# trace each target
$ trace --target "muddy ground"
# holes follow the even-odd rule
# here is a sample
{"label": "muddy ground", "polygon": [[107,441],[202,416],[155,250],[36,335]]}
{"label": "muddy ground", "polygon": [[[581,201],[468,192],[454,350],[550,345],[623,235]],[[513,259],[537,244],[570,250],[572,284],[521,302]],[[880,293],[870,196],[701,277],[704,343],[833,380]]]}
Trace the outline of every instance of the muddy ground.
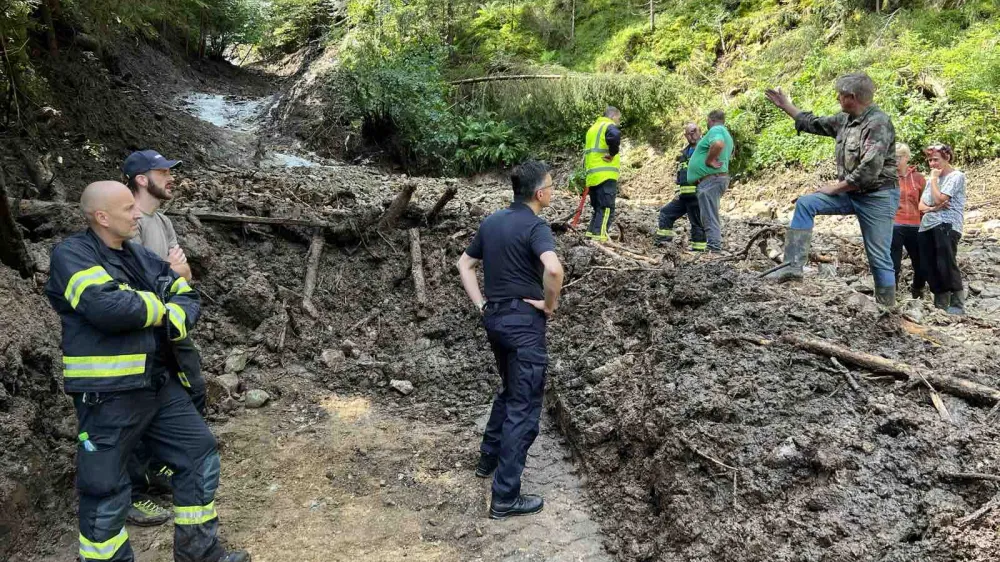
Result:
{"label": "muddy ground", "polygon": [[[774,238],[740,256],[711,260],[649,245],[657,211],[638,195],[621,202],[613,257],[568,231],[556,234],[568,274],[562,307],[551,324],[546,428],[531,452],[524,490],[544,493],[548,503],[542,516],[497,524],[485,519],[489,484],[472,476],[480,422],[498,381],[477,318],[452,269],[481,219],[510,199],[502,178],[443,179],[411,178],[296,153],[319,167],[253,167],[258,135],[200,123],[177,98],[190,92],[260,98],[263,91],[226,90],[226,82],[195,72],[166,97],[135,90],[163,107],[174,133],[194,147],[213,147],[184,168],[170,210],[206,306],[196,337],[212,387],[209,419],[223,449],[223,481],[218,498],[226,541],[249,548],[260,560],[678,560],[993,560],[1000,544],[998,511],[963,521],[998,493],[995,480],[949,478],[948,473],[1000,474],[999,438],[992,406],[943,395],[953,422],[942,422],[925,388],[852,368],[858,391],[828,359],[779,342],[783,334],[800,334],[998,387],[996,350],[1000,288],[1000,254],[990,229],[982,226],[962,242],[962,268],[979,293],[969,298],[970,319],[960,321],[931,310],[927,301],[902,301],[906,319],[879,317],[858,239],[842,221],[821,221],[815,248],[833,261],[810,269],[807,283],[774,287],[756,279],[780,247]],[[58,323],[39,290],[45,274],[24,281],[5,268],[0,273],[0,319],[3,330],[0,407],[0,558],[64,561],[74,541],[72,408],[59,390]],[[320,265],[313,318],[301,305],[310,230],[299,226],[235,225],[189,218],[197,210],[316,219],[357,225],[354,235],[329,238]],[[735,254],[779,216],[780,202],[765,210],[747,195],[767,186],[733,186],[726,242]],[[72,213],[55,213],[42,224],[27,221],[31,248],[42,262],[55,241],[76,227]],[[411,182],[418,189],[396,229],[364,229],[363,218],[381,214],[395,193]],[[132,531],[140,560],[170,560],[170,532],[168,528]],[[418,309],[411,276],[409,227],[419,228],[430,308]],[[434,225],[424,223],[425,213],[449,186],[459,192]],[[556,223],[576,206],[573,196],[562,195],[544,216]],[[280,135],[265,142],[264,151],[290,153],[298,143]],[[259,410],[244,407],[250,390],[267,391],[270,400]],[[114,157],[93,163],[95,173],[110,174]],[[789,189],[775,191],[778,202],[804,185],[789,180]]]}

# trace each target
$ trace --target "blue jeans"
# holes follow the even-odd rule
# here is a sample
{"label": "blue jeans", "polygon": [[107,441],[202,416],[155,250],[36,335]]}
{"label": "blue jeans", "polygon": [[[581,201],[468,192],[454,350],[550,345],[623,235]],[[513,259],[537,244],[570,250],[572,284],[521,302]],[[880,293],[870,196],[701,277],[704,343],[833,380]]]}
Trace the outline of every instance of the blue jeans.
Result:
{"label": "blue jeans", "polygon": [[861,229],[865,250],[876,287],[895,286],[895,273],[891,256],[891,247],[894,219],[898,207],[900,195],[897,188],[862,194],[847,193],[832,196],[816,192],[801,197],[797,200],[793,218],[790,225],[791,229],[810,230],[814,227],[814,217],[818,215],[856,215]]}
{"label": "blue jeans", "polygon": [[482,319],[496,361],[502,384],[495,397],[481,445],[481,453],[499,456],[492,488],[493,499],[509,503],[520,494],[521,478],[525,465],[528,450],[538,435],[548,357],[545,338],[546,318],[541,312],[519,299],[497,303],[489,303]]}

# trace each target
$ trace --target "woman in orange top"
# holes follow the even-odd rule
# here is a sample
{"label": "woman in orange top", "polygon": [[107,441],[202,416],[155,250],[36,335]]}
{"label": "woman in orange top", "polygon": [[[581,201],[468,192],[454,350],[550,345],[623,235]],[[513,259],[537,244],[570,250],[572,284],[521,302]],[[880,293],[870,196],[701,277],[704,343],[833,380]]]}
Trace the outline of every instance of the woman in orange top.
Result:
{"label": "woman in orange top", "polygon": [[899,207],[894,221],[891,254],[898,286],[901,273],[903,248],[905,248],[914,270],[911,296],[916,299],[921,298],[926,281],[920,262],[920,255],[917,235],[921,219],[921,214],[918,208],[921,195],[926,183],[925,179],[915,168],[908,165],[912,154],[907,144],[896,142],[896,154],[900,192]]}

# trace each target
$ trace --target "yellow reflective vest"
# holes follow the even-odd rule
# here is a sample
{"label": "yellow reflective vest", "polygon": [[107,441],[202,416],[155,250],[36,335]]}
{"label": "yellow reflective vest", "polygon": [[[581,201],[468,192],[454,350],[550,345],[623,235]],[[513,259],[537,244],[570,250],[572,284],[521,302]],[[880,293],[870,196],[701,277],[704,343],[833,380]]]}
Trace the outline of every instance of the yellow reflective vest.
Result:
{"label": "yellow reflective vest", "polygon": [[586,187],[592,187],[598,185],[607,180],[618,180],[620,167],[620,152],[614,156],[611,163],[603,159],[609,152],[605,136],[607,127],[614,124],[613,120],[602,116],[590,127],[586,135],[586,142],[584,154],[584,161],[586,172]]}

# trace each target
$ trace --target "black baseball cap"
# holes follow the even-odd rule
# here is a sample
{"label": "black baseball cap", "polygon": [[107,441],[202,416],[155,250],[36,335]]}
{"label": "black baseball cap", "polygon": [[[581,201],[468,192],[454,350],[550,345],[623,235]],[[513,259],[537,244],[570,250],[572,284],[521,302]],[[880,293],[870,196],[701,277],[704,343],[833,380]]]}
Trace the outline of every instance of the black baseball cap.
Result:
{"label": "black baseball cap", "polygon": [[169,160],[153,149],[134,152],[128,156],[122,166],[122,170],[127,179],[131,179],[140,174],[143,174],[151,170],[162,169],[170,169],[182,163],[180,160]]}

